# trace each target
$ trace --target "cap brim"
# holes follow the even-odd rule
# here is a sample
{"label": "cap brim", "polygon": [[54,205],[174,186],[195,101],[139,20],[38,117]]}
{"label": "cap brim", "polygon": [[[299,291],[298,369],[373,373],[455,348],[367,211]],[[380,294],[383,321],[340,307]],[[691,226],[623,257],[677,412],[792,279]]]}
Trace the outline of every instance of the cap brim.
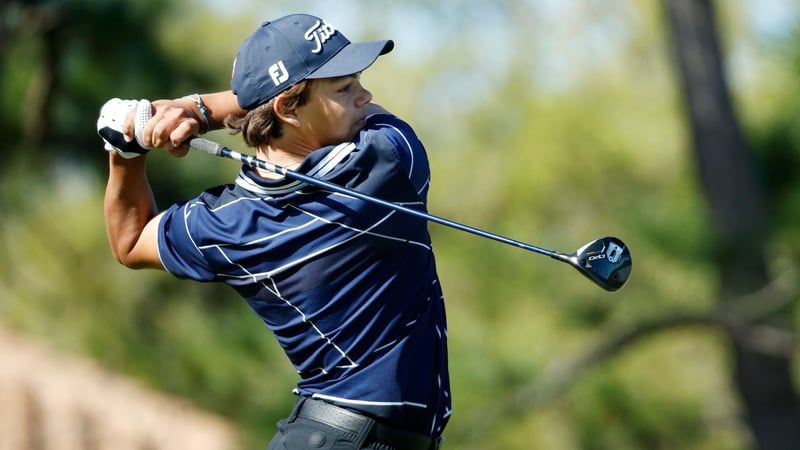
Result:
{"label": "cap brim", "polygon": [[318,69],[305,78],[312,79],[331,78],[351,75],[363,71],[373,64],[379,56],[390,52],[393,48],[394,44],[392,40],[384,40],[380,41],[372,41],[353,43],[347,45]]}

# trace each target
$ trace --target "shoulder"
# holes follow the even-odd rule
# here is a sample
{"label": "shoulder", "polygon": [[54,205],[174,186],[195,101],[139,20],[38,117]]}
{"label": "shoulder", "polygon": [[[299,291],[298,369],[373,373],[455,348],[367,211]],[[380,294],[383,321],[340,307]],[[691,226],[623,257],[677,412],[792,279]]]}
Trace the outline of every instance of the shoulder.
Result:
{"label": "shoulder", "polygon": [[418,141],[416,133],[408,123],[398,117],[387,112],[382,112],[369,115],[366,120],[366,125],[362,131],[361,135],[373,133],[379,133],[384,134],[390,137],[404,137],[411,140]]}
{"label": "shoulder", "polygon": [[430,169],[426,149],[414,130],[408,123],[394,115],[384,112],[368,115],[366,125],[359,135],[355,143],[360,153],[382,155],[384,161],[390,162],[403,177],[411,181],[412,185],[417,193],[424,198],[430,178]]}
{"label": "shoulder", "polygon": [[251,202],[247,197],[234,194],[234,185],[225,185],[206,190],[194,198],[184,202],[177,203],[165,211],[160,234],[169,236],[192,246],[200,246],[219,241],[221,237],[230,237],[236,230],[236,224],[247,211],[253,208],[255,203],[261,200],[254,195]]}
{"label": "shoulder", "polygon": [[242,217],[252,218],[253,222],[258,221],[254,217],[260,205],[264,204],[263,198],[255,195],[247,196],[237,195],[235,185],[226,185],[207,190],[191,200],[174,204],[162,213],[158,233],[158,250],[161,262],[166,270],[177,277],[205,281],[216,280],[222,268],[227,267],[228,261],[219,249],[254,240],[259,236],[254,227],[248,226],[249,221],[242,221]]}
{"label": "shoulder", "polygon": [[406,121],[388,113],[381,113],[368,116],[366,125],[357,138],[356,145],[361,148],[376,148],[380,150],[391,150],[397,158],[407,166],[414,160],[425,159],[426,149],[413,129]]}

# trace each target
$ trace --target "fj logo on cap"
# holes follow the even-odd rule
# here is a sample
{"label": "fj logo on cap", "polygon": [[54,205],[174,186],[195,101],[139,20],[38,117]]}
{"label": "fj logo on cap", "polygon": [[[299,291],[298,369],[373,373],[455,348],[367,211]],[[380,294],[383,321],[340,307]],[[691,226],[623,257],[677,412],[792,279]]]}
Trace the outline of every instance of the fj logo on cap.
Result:
{"label": "fj logo on cap", "polygon": [[328,39],[336,33],[337,29],[324,20],[320,21],[318,20],[312,27],[307,30],[304,36],[306,40],[311,41],[315,43],[315,47],[311,52],[316,54],[321,52],[324,44]]}
{"label": "fj logo on cap", "polygon": [[289,76],[283,61],[282,60],[274,64],[269,67],[268,71],[270,75],[275,86],[277,86],[284,82],[288,80]]}

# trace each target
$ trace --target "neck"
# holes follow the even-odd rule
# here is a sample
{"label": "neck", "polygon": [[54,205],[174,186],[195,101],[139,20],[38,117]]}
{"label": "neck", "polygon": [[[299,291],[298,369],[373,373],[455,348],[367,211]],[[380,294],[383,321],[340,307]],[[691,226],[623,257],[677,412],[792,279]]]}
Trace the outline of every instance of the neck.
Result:
{"label": "neck", "polygon": [[[258,148],[257,153],[258,157],[278,166],[291,170],[297,168],[304,160],[307,155],[312,152],[302,149],[287,150],[273,145],[267,145]],[[266,170],[258,169],[259,176],[269,179],[279,179],[283,178],[282,176]]]}

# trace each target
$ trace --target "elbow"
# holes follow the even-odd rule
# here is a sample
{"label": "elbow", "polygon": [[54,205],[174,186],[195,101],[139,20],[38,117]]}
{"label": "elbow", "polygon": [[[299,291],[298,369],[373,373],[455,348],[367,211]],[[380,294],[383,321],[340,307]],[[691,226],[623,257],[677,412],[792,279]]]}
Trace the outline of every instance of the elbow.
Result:
{"label": "elbow", "polygon": [[127,268],[132,269],[139,269],[156,268],[161,266],[154,263],[149,263],[139,258],[133,257],[129,254],[123,256],[116,256],[116,259],[119,264]]}
{"label": "elbow", "polygon": [[132,269],[136,269],[138,268],[135,262],[131,261],[129,258],[121,257],[117,257],[116,259],[119,264],[127,268]]}
{"label": "elbow", "polygon": [[136,226],[130,227],[117,227],[111,226],[107,228],[111,252],[118,263],[128,268],[135,269],[153,268],[160,269],[162,266],[157,246],[157,232],[158,220],[151,220],[143,227]]}
{"label": "elbow", "polygon": [[139,268],[138,267],[135,259],[131,257],[130,251],[112,248],[112,252],[115,259],[119,264],[125,267],[133,269]]}
{"label": "elbow", "polygon": [[146,257],[134,251],[126,249],[123,250],[119,249],[112,249],[112,252],[116,261],[121,265],[127,268],[132,269],[162,268],[160,261],[157,257]]}

